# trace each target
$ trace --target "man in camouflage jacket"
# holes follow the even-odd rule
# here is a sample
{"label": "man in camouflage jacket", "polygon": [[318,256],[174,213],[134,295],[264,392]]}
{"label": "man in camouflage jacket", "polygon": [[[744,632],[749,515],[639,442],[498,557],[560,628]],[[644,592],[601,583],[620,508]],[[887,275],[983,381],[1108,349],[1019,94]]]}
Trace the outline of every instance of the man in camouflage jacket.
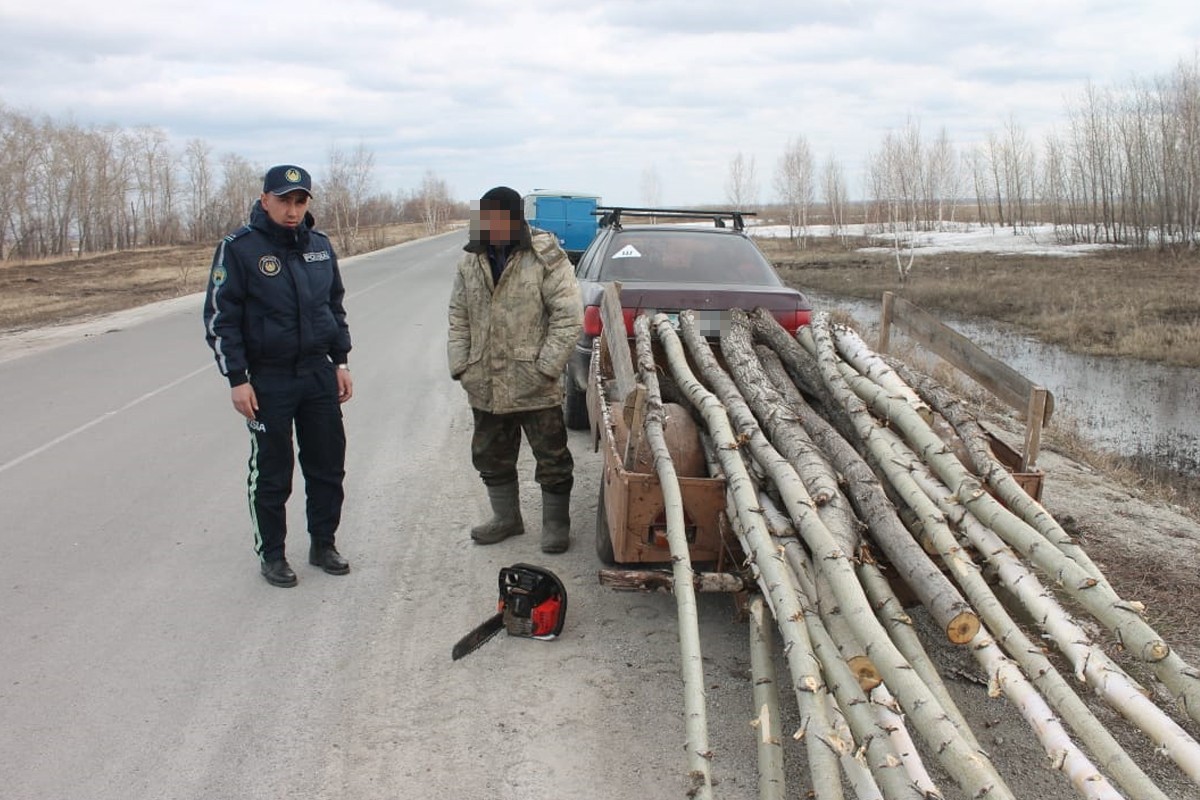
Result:
{"label": "man in camouflage jacket", "polygon": [[533,229],[524,220],[520,195],[509,187],[496,187],[483,195],[464,255],[458,266],[449,306],[448,362],[451,376],[462,384],[474,414],[472,460],[487,489],[494,517],[471,530],[473,540],[486,545],[525,532],[519,506],[517,462],[522,430],[536,459],[535,479],[542,488],[543,516],[541,548],[546,553],[561,553],[569,547],[569,497],[573,482],[573,465],[563,418],[561,375],[582,327],[582,305],[572,266],[554,235]]}

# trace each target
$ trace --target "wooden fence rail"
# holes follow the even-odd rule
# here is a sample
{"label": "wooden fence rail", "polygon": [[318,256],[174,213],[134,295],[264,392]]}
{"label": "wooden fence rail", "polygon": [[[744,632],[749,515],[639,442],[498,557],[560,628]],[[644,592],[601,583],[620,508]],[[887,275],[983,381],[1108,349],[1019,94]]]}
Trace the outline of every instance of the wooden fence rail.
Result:
{"label": "wooden fence rail", "polygon": [[1049,423],[1054,409],[1053,395],[1045,388],[1032,382],[1006,364],[987,353],[966,337],[945,325],[926,311],[891,292],[883,294],[878,352],[886,353],[890,343],[890,326],[896,323],[914,340],[965,373],[1005,403],[1025,414],[1026,426],[1020,472],[1032,472],[1036,467],[1042,428]]}

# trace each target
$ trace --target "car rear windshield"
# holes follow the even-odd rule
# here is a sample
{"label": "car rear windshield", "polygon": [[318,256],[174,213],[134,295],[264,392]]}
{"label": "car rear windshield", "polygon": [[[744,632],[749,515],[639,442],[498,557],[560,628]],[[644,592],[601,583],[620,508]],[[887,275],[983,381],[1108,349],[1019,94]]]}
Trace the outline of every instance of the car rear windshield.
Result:
{"label": "car rear windshield", "polygon": [[663,281],[678,283],[725,283],[745,285],[778,286],[783,285],[773,268],[751,241],[738,234],[676,229],[672,230],[625,230],[613,237],[603,260],[599,274],[600,280]]}

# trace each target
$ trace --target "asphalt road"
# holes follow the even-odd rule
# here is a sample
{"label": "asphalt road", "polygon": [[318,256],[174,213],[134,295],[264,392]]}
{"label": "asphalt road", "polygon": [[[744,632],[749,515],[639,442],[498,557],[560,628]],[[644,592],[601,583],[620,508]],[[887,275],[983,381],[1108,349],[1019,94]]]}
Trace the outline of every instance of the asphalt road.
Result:
{"label": "asphalt road", "polygon": [[[592,539],[600,461],[584,433],[571,436],[577,467],[571,552],[547,557],[538,551],[539,496],[528,458],[521,463],[527,535],[492,547],[473,546],[466,529],[486,514],[486,498],[469,461],[470,411],[445,369],[445,309],[462,232],[345,260],[356,397],[344,408],[349,439],[347,503],[338,545],[354,566],[348,577],[329,576],[307,565],[300,477],[290,509],[290,557],[301,578],[297,589],[277,590],[261,580],[251,544],[244,489],[248,436],[203,341],[199,296],[0,346],[0,754],[0,797],[25,799],[248,798],[682,798],[687,783],[674,603],[670,596],[615,593],[598,585]],[[707,596],[701,606],[714,768],[725,797],[754,794],[754,747],[745,625],[735,621],[730,598]],[[519,560],[550,566],[571,594],[566,632],[554,643],[498,637],[461,662],[450,662],[451,644],[494,609],[497,570]]]}

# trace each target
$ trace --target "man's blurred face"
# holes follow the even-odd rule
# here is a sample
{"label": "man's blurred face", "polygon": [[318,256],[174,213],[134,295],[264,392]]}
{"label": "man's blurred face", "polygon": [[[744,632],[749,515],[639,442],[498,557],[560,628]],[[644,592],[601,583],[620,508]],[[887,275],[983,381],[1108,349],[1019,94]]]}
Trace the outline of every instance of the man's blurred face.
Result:
{"label": "man's blurred face", "polygon": [[297,190],[280,196],[265,192],[261,196],[261,203],[269,218],[278,225],[289,228],[296,228],[304,218],[310,199],[308,193],[302,190]]}
{"label": "man's blurred face", "polygon": [[517,225],[506,209],[489,209],[485,208],[480,210],[480,229],[483,233],[486,242],[501,245],[510,243],[514,240]]}

